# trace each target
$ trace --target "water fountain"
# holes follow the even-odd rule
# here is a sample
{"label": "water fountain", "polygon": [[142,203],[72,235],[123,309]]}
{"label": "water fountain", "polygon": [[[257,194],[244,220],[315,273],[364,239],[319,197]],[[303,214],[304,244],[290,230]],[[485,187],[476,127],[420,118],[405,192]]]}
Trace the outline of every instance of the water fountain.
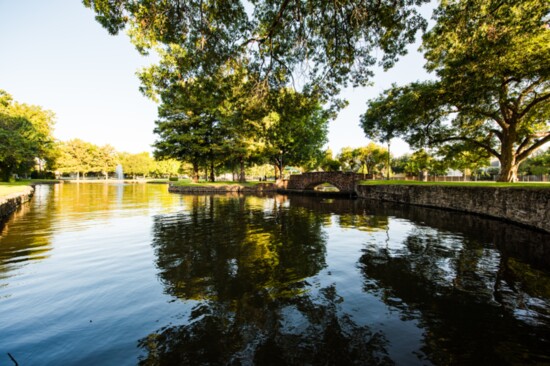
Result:
{"label": "water fountain", "polygon": [[123,170],[122,165],[118,164],[115,170],[116,179],[119,180],[123,180],[124,178]]}

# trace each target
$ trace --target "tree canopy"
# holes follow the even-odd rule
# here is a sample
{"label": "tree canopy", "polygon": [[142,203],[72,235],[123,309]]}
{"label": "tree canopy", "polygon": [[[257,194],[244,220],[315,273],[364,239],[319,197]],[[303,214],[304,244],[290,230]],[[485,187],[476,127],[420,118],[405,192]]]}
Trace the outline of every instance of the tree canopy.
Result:
{"label": "tree canopy", "polygon": [[548,23],[549,3],[544,0],[528,0],[519,2],[514,0],[461,0],[442,2],[435,12],[436,25],[424,36],[422,46],[427,61],[426,68],[436,73],[437,79],[433,81],[417,82],[402,86],[394,86],[375,99],[368,102],[368,109],[361,119],[361,124],[368,137],[386,141],[394,136],[401,136],[414,147],[453,145],[453,149],[472,150],[481,149],[499,159],[501,166],[500,181],[515,181],[519,164],[544,144],[550,141],[550,80],[550,28]]}
{"label": "tree canopy", "polygon": [[[283,86],[301,74],[307,84],[321,86],[320,91],[327,94],[333,94],[350,80],[356,85],[365,85],[372,73],[372,67],[378,62],[386,68],[392,66],[398,56],[406,53],[406,45],[412,42],[417,31],[425,28],[426,22],[417,12],[417,7],[428,0],[384,0],[370,1],[350,0],[334,2],[319,0],[255,0],[251,1],[187,0],[183,1],[147,0],[83,0],[84,5],[96,12],[96,19],[113,35],[126,28],[138,50],[145,53],[154,48],[170,53],[176,46],[186,51],[177,55],[181,78],[186,79],[201,74],[210,74],[229,62],[244,59],[248,59],[250,69],[258,73],[262,81],[272,85]],[[382,56],[377,60],[375,50]]]}
{"label": "tree canopy", "polygon": [[153,160],[151,156],[148,152],[136,153],[138,154],[122,153],[120,155],[120,162],[122,166],[124,174],[131,175],[134,179],[137,175],[141,175],[145,176],[148,175],[151,171],[155,169],[155,165]]}
{"label": "tree canopy", "polygon": [[323,156],[322,147],[327,142],[328,122],[335,115],[329,110],[323,109],[316,98],[288,89],[282,89],[276,93],[272,93],[268,106],[269,113],[263,118],[263,131],[260,135],[265,141],[264,155],[277,169],[282,179],[284,165],[300,165],[308,162],[313,159],[321,162]]}
{"label": "tree canopy", "polygon": [[3,90],[0,90],[0,171],[3,181],[9,181],[13,173],[28,173],[36,164],[36,158],[49,164],[53,164],[54,157],[53,146],[53,135],[54,115],[52,111],[45,110],[38,106],[24,104],[13,101],[13,97]]}

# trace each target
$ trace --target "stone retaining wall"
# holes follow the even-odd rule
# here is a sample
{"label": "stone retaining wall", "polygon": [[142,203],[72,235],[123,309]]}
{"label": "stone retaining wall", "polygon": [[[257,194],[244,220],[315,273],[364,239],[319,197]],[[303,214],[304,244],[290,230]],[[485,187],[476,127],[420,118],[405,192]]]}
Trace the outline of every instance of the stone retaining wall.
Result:
{"label": "stone retaining wall", "polygon": [[16,211],[19,206],[31,199],[34,192],[34,188],[30,186],[26,187],[25,186],[25,190],[21,192],[11,194],[0,199],[0,221],[6,220],[12,213]]}
{"label": "stone retaining wall", "polygon": [[455,210],[484,215],[518,223],[550,232],[550,189],[473,187],[433,186],[401,185],[358,185],[356,189],[357,195],[362,198],[379,200]]}

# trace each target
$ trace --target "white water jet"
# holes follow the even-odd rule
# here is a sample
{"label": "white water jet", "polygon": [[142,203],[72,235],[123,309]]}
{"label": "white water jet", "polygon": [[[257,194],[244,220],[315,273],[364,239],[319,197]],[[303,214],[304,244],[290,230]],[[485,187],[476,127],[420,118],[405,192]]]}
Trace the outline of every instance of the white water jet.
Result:
{"label": "white water jet", "polygon": [[123,170],[122,165],[118,164],[115,170],[116,179],[119,180],[123,180],[124,178]]}

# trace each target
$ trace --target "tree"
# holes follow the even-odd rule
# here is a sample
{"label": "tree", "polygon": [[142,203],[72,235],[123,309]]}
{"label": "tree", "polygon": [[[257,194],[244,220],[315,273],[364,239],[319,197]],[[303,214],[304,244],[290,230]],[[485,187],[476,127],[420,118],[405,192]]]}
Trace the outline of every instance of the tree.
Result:
{"label": "tree", "polygon": [[119,157],[117,152],[113,146],[109,145],[105,145],[103,146],[97,147],[93,150],[93,154],[92,159],[93,159],[92,166],[91,170],[101,172],[107,180],[109,172],[114,172],[119,162]]}
{"label": "tree", "polygon": [[384,168],[388,169],[387,163],[389,158],[387,149],[384,148],[371,142],[366,146],[355,149],[355,155],[360,162],[366,170],[367,174],[374,174],[381,171]]}
{"label": "tree", "polygon": [[221,81],[216,84],[224,87],[223,93],[224,97],[220,102],[218,109],[225,136],[223,143],[223,151],[225,163],[234,172],[238,169],[238,181],[245,182],[245,167],[254,164],[262,163],[266,160],[261,156],[265,149],[265,142],[261,137],[263,117],[267,112],[268,105],[263,97],[264,93],[255,91],[254,87],[257,83],[257,75],[248,71],[245,64],[236,62],[228,65],[227,69],[223,73]]}
{"label": "tree", "polygon": [[202,78],[174,85],[160,91],[162,102],[159,108],[159,115],[154,132],[159,135],[159,139],[154,143],[155,150],[154,155],[156,159],[166,159],[170,158],[190,162],[193,166],[193,180],[198,182],[198,174],[200,165],[210,162],[212,180],[214,161],[216,157],[221,155],[221,145],[224,134],[220,123],[217,109],[220,103],[220,96],[212,79]]}
{"label": "tree", "polygon": [[122,153],[120,155],[120,161],[123,168],[124,173],[130,175],[135,179],[137,175],[141,175],[145,176],[149,174],[153,167],[154,162],[149,153],[148,152],[136,153],[138,154]]}
{"label": "tree", "polygon": [[440,150],[440,154],[443,154],[443,159],[445,163],[450,168],[458,170],[462,172],[464,176],[471,175],[481,169],[490,165],[490,154],[484,149],[477,146],[473,146],[467,149],[465,149],[461,144],[447,145]]}
{"label": "tree", "polygon": [[324,153],[324,156],[320,164],[320,167],[326,172],[335,172],[340,170],[341,164],[338,160],[333,159],[333,154],[331,149],[327,149]]}
{"label": "tree", "polygon": [[[371,68],[379,61],[386,68],[392,66],[398,56],[406,53],[406,45],[412,42],[417,31],[425,28],[426,22],[417,12],[417,7],[427,0],[408,0],[398,1],[386,0],[372,1],[350,0],[335,2],[319,0],[280,0],[274,1],[260,0],[249,2],[237,1],[191,0],[183,1],[117,0],[83,0],[84,5],[94,10],[98,21],[113,35],[128,26],[132,41],[141,52],[145,53],[155,46],[169,52],[175,44],[186,51],[178,55],[182,78],[187,79],[198,74],[210,74],[229,61],[244,57],[250,60],[250,67],[258,71],[261,79],[270,85],[284,86],[295,75],[303,73],[308,84],[315,85],[325,94],[335,94],[340,84],[345,84],[350,80],[355,84],[365,85],[372,72]],[[378,61],[373,54],[376,50],[383,56]]]}
{"label": "tree", "polygon": [[531,175],[543,175],[550,174],[550,149],[546,149],[545,151],[539,151],[523,162],[520,166],[519,171],[524,174]]}
{"label": "tree", "polygon": [[156,160],[153,165],[152,172],[158,177],[163,177],[167,176],[169,177],[173,176],[177,176],[180,170],[182,164],[178,160],[174,159],[168,159],[164,160]]}
{"label": "tree", "polygon": [[68,173],[77,173],[77,179],[79,179],[81,174],[84,176],[89,172],[97,169],[93,169],[98,165],[93,161],[97,159],[97,146],[91,143],[78,139],[73,139],[67,141],[58,143],[57,148],[59,152],[59,156],[57,162],[57,167],[58,171]]}
{"label": "tree", "polygon": [[376,99],[369,101],[367,111],[361,118],[361,124],[367,136],[377,137],[390,135],[402,137],[414,147],[455,145],[460,143],[465,149],[480,148],[499,159],[501,166],[500,181],[515,181],[519,164],[544,144],[550,141],[550,81],[550,29],[547,18],[549,6],[546,0],[530,0],[519,2],[512,0],[462,0],[442,3],[435,13],[436,24],[423,38],[423,47],[427,61],[427,69],[436,73],[436,81],[418,82],[400,87],[394,86]]}
{"label": "tree", "polygon": [[442,175],[446,173],[448,167],[443,160],[438,160],[431,154],[423,149],[419,149],[421,150],[416,151],[411,155],[409,160],[405,164],[405,172],[410,175],[415,175],[419,176],[423,179],[427,177],[428,172],[434,175]]}
{"label": "tree", "polygon": [[313,158],[322,159],[322,147],[327,142],[328,124],[329,120],[334,117],[334,112],[322,108],[319,101],[316,97],[285,88],[271,93],[268,108],[269,113],[263,119],[263,131],[260,136],[265,142],[264,156],[276,167],[281,179],[285,165],[300,165],[309,161]]}
{"label": "tree", "polygon": [[107,180],[109,172],[114,172],[119,161],[119,157],[117,151],[110,145],[99,146],[79,139],[74,139],[63,142],[59,142],[56,149],[58,153],[57,164],[57,170],[61,172],[72,173],[77,173],[77,179],[79,179],[81,174],[84,176],[90,172],[101,173]]}
{"label": "tree", "polygon": [[350,147],[343,147],[340,152],[337,156],[337,160],[341,163],[342,170],[356,172],[360,167],[361,163],[357,156],[358,151]]}
{"label": "tree", "polygon": [[2,180],[9,181],[13,173],[28,173],[34,166],[37,158],[51,166],[54,162],[53,137],[54,114],[50,111],[45,110],[38,106],[16,103],[7,92],[0,90],[0,171]]}

